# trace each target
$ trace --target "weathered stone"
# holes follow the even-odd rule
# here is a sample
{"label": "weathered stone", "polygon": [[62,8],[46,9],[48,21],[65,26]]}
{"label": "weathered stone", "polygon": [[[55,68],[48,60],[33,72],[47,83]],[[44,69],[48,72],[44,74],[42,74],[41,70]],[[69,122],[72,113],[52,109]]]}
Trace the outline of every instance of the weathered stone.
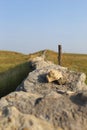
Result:
{"label": "weathered stone", "polygon": [[[45,121],[46,120],[39,119],[32,115],[27,114],[29,115],[27,115],[20,112],[14,107],[6,107],[5,110],[3,108],[2,115],[0,117],[0,130],[56,130],[50,123]],[[59,129],[57,128],[57,130],[61,130]]]}
{"label": "weathered stone", "polygon": [[47,66],[52,65],[52,62],[48,61],[45,61],[43,57],[37,57],[35,58],[30,61],[32,68],[36,69],[40,69]]}
{"label": "weathered stone", "polygon": [[63,77],[59,79],[58,78],[57,83],[60,85],[64,85],[68,82],[67,81],[65,77]]}
{"label": "weathered stone", "polygon": [[63,77],[61,72],[56,70],[52,70],[54,69],[50,70],[50,72],[48,72],[48,74],[46,76],[48,82],[51,82],[56,81],[62,78]]}

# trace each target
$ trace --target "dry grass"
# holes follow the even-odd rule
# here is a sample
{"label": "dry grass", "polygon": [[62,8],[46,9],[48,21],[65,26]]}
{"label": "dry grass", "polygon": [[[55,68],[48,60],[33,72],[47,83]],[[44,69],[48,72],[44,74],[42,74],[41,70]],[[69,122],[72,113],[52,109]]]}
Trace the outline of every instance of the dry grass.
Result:
{"label": "dry grass", "polygon": [[19,64],[23,63],[27,61],[29,56],[27,55],[21,54],[21,53],[6,51],[0,51],[0,72],[2,72],[14,67]]}

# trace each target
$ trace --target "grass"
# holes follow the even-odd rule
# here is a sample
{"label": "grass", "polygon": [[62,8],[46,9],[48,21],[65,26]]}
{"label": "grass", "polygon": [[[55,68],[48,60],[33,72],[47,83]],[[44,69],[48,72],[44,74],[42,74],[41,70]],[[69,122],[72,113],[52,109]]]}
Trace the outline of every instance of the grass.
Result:
{"label": "grass", "polygon": [[0,72],[2,72],[6,71],[10,68],[14,68],[16,65],[21,64],[27,61],[29,57],[29,55],[25,55],[20,53],[7,51],[0,51]]}
{"label": "grass", "polygon": [[[24,79],[31,70],[29,66],[29,60],[35,57],[40,56],[43,54],[44,50],[42,51],[40,51],[32,54],[26,55],[20,53],[7,51],[0,51],[0,97],[1,97],[11,92],[12,90],[13,92],[16,88]],[[62,66],[68,67],[70,69],[75,71],[84,72],[87,76],[87,55],[79,54],[73,54],[67,53],[65,54],[66,53],[62,54]],[[58,56],[56,52],[50,50],[46,50],[46,54],[45,52],[46,57],[45,60],[49,60],[55,63],[56,64],[58,64]],[[86,78],[86,82],[87,84],[87,80]]]}
{"label": "grass", "polygon": [[28,62],[21,64],[13,68],[8,70],[8,71],[5,72],[0,74],[0,97],[1,97],[15,90],[19,84],[23,81],[30,71],[31,71],[29,67],[29,62]]}

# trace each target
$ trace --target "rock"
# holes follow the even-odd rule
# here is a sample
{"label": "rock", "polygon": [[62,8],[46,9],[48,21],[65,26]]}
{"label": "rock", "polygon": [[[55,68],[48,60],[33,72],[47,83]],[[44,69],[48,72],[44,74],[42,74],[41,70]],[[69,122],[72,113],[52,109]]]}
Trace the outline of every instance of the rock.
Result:
{"label": "rock", "polygon": [[67,83],[67,79],[64,77],[61,78],[56,81],[59,85],[65,85]]}
{"label": "rock", "polygon": [[61,94],[65,94],[70,96],[76,93],[71,91],[58,90],[57,92]]}
{"label": "rock", "polygon": [[33,69],[40,69],[46,66],[49,66],[51,64],[52,66],[52,62],[48,61],[45,61],[43,57],[37,57],[32,60],[30,62]]}
{"label": "rock", "polygon": [[[0,101],[0,130],[52,130],[87,130],[87,86],[85,82],[86,77],[84,73],[82,73],[71,71],[64,67],[59,66],[47,61],[44,61],[43,57],[38,57],[31,61],[31,65],[36,69],[31,72],[30,72],[26,79],[18,86],[15,92],[13,92],[6,96],[1,98]],[[53,73],[53,78],[56,77],[53,82],[47,82],[47,76],[51,71],[55,73]],[[57,83],[54,81],[57,80]]]}
{"label": "rock", "polygon": [[[39,119],[32,115],[27,114],[29,115],[27,115],[20,112],[14,107],[13,106],[11,107],[5,107],[7,108],[3,109],[2,114],[0,118],[2,119],[0,120],[0,130],[57,130],[55,129],[54,129],[53,125],[52,125],[48,122],[44,121],[46,120]],[[56,129],[59,130],[61,129]],[[2,118],[1,118],[1,117],[4,117]]]}
{"label": "rock", "polygon": [[56,70],[50,70],[50,72],[48,72],[48,74],[46,76],[48,82],[50,82],[57,81],[63,77],[61,72]]}
{"label": "rock", "polygon": [[80,90],[85,90],[87,87],[86,83],[85,85],[86,75],[84,73],[80,73],[82,74],[79,74],[79,78],[77,83],[76,84],[76,85],[80,92]]}

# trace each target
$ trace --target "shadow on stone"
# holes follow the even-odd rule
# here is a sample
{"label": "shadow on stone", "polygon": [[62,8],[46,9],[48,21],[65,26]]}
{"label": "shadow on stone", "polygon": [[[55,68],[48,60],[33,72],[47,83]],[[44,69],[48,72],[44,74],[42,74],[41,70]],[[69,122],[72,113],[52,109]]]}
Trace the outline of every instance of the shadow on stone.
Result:
{"label": "shadow on stone", "polygon": [[87,103],[87,94],[86,96],[87,92],[86,93],[84,92],[79,92],[79,93],[70,97],[71,101],[78,105],[85,106]]}
{"label": "shadow on stone", "polygon": [[46,75],[48,74],[42,74],[38,76],[38,82],[43,83],[47,83]]}
{"label": "shadow on stone", "polygon": [[62,78],[59,79],[52,82],[55,84],[60,85],[66,85],[66,80]]}
{"label": "shadow on stone", "polygon": [[36,98],[35,105],[35,107],[38,103],[39,105],[39,102],[44,98],[41,97],[37,99]]}

